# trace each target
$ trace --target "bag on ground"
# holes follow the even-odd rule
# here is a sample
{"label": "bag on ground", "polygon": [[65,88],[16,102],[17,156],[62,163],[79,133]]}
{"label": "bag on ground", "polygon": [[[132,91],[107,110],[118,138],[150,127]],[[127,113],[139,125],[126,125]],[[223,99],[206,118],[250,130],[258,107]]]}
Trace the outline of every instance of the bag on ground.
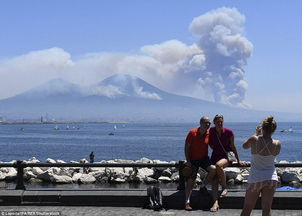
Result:
{"label": "bag on ground", "polygon": [[149,186],[147,189],[147,201],[146,208],[148,209],[152,209],[156,211],[158,211],[162,209],[163,208],[162,197],[162,192],[161,192],[159,187],[153,186]]}

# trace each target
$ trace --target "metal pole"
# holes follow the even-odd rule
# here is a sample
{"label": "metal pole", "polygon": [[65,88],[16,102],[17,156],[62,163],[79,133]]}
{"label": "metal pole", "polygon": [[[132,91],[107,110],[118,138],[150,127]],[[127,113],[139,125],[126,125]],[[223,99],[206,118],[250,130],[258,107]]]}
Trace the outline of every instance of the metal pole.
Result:
{"label": "metal pole", "polygon": [[181,160],[183,161],[179,161],[177,165],[177,166],[179,173],[179,184],[177,188],[177,190],[184,190],[185,188],[185,177],[183,175],[183,169],[185,166],[185,161]]}
{"label": "metal pole", "polygon": [[19,190],[26,190],[25,186],[24,185],[24,181],[23,177],[24,173],[23,167],[24,169],[23,161],[17,161],[16,165],[17,169],[17,177],[16,188],[14,189]]}

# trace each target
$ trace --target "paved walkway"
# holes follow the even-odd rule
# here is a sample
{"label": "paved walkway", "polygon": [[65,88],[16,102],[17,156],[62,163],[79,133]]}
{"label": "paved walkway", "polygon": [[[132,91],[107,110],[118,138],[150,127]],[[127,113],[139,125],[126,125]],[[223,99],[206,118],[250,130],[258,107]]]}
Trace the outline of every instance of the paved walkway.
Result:
{"label": "paved walkway", "polygon": [[[83,207],[49,206],[0,206],[0,216],[4,215],[8,215],[12,216],[17,215],[33,215],[37,216],[40,215],[47,216],[51,215],[70,216],[121,216],[166,216],[201,216],[214,215],[233,216],[240,215],[241,210],[237,209],[222,209],[215,213],[200,210],[196,211],[189,212],[182,210],[171,210],[156,212],[152,210],[130,207]],[[302,210],[273,210],[271,215],[290,216],[302,216]],[[252,212],[252,216],[258,216],[262,215],[260,210],[255,210]],[[14,212],[17,214],[12,214]]]}

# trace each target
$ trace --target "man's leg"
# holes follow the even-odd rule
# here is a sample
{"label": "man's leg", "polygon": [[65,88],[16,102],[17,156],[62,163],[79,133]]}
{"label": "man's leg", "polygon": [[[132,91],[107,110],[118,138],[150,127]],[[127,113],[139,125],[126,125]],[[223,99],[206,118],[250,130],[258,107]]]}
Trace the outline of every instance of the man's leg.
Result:
{"label": "man's leg", "polygon": [[195,184],[195,180],[194,176],[189,177],[186,182],[185,193],[185,210],[192,210],[191,206],[190,205],[190,199],[192,191],[193,188]]}

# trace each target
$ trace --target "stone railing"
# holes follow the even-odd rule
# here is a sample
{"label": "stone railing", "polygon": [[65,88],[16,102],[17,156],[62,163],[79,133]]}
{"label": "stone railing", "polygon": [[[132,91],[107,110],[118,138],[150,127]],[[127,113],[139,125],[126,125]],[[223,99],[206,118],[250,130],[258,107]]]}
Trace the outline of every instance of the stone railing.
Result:
{"label": "stone railing", "polygon": [[[78,184],[101,183],[123,183],[130,182],[150,184],[161,183],[167,183],[171,182],[178,183],[178,190],[184,189],[185,181],[181,171],[183,169],[185,161],[172,162],[168,162],[157,160],[152,160],[145,158],[136,161],[120,159],[90,163],[85,159],[80,160],[80,162],[72,161],[69,163],[59,160],[47,159],[45,163],[40,163],[35,157],[24,161],[13,161],[6,163],[0,163],[0,181],[12,181],[16,182],[16,189],[21,189],[25,190],[24,182],[34,183],[39,182],[47,182],[59,184],[80,183]],[[284,161],[276,164],[279,182],[283,184],[297,187],[301,187],[302,179],[302,162],[291,163]],[[226,176],[228,184],[241,184],[247,182],[247,178],[249,174],[249,165],[245,166],[241,166],[237,164],[234,164],[229,167],[225,168]],[[206,174],[205,171],[200,170],[197,176],[197,183],[201,183]]]}

